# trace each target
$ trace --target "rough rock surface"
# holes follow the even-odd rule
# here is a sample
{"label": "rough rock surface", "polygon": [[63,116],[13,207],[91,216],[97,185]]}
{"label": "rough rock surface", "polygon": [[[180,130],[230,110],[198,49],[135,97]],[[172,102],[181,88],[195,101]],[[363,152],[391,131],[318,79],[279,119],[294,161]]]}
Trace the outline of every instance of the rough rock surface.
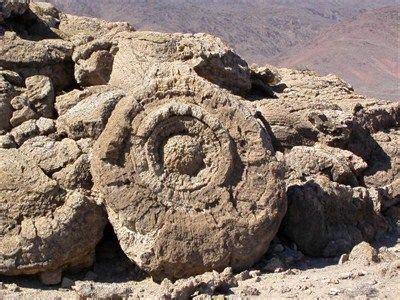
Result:
{"label": "rough rock surface", "polygon": [[[350,85],[334,75],[321,76],[311,71],[300,71],[263,66],[250,66],[218,39],[206,34],[171,34],[134,31],[130,25],[64,14],[48,3],[21,1],[1,1],[0,10],[0,274],[39,274],[43,283],[54,284],[61,280],[61,271],[92,264],[94,268],[76,282],[64,277],[63,286],[82,297],[181,297],[207,298],[219,293],[245,296],[314,297],[394,296],[399,276],[400,191],[399,154],[400,103],[368,99],[355,93]],[[25,286],[36,286],[30,282],[19,286],[15,284],[28,279],[0,276],[0,298],[21,292],[24,296],[44,298],[40,289],[34,293]],[[112,229],[107,227],[104,240],[97,246],[96,261],[104,258],[103,263],[94,262],[94,251],[106,223],[104,207],[117,237],[112,248],[103,249],[101,245],[113,236]],[[159,285],[147,278],[132,262],[158,279],[168,277],[174,280],[213,270],[223,273],[210,273]],[[123,266],[114,263],[113,257],[119,244],[122,248]],[[373,247],[361,241],[385,241],[385,247]],[[360,257],[369,263],[360,272]],[[50,295],[60,296],[57,290],[47,290]],[[121,279],[121,274],[129,274],[128,279]],[[339,266],[325,266],[339,261]]]}
{"label": "rough rock surface", "polygon": [[286,201],[284,193],[282,166],[276,159],[267,133],[251,115],[251,111],[245,108],[236,97],[196,77],[181,77],[165,80],[154,80],[144,89],[121,100],[114,111],[105,129],[96,143],[92,163],[95,186],[102,192],[111,222],[126,254],[142,268],[157,278],[167,277],[173,279],[185,277],[212,270],[222,270],[229,265],[237,270],[251,266],[265,253],[286,210]]}
{"label": "rough rock surface", "polygon": [[388,226],[381,214],[388,208],[399,203],[399,174],[398,151],[400,144],[397,137],[400,120],[400,102],[387,102],[368,99],[355,93],[349,85],[336,76],[330,75],[321,77],[313,72],[279,69],[274,71],[279,74],[281,81],[272,87],[278,98],[257,101],[253,103],[259,111],[258,116],[271,135],[274,148],[283,152],[277,156],[286,163],[288,170],[286,175],[288,202],[288,211],[281,231],[298,244],[301,250],[310,255],[336,256],[346,251],[364,239],[369,241],[380,236]]}
{"label": "rough rock surface", "polygon": [[89,138],[90,137],[95,139],[100,135],[106,124],[108,119],[117,103],[126,94],[120,90],[110,90],[108,91],[95,93],[80,101],[58,118],[56,122],[58,131],[65,134],[69,137],[73,139]]}
{"label": "rough rock surface", "polygon": [[9,275],[28,274],[80,265],[92,254],[95,246],[101,237],[105,219],[101,208],[86,197],[76,192],[69,192],[59,187],[56,182],[47,177],[33,161],[16,149],[0,149],[0,239],[0,273]]}
{"label": "rough rock surface", "polygon": [[374,210],[374,192],[361,187],[353,188],[333,182],[322,176],[307,181],[302,184],[289,185],[287,193],[289,205],[287,214],[283,222],[283,233],[296,243],[304,253],[314,256],[336,256],[349,251],[355,245],[364,240],[372,241],[378,233],[383,234],[387,228],[386,222],[380,212]]}
{"label": "rough rock surface", "polygon": [[250,70],[246,62],[237,55],[217,38],[206,34],[174,34],[147,32],[126,32],[118,34],[115,38],[119,50],[115,56],[113,69],[109,83],[127,89],[134,89],[153,77],[170,77],[174,69],[178,69],[180,74],[185,75],[196,74],[208,80],[232,91],[241,94],[248,92],[251,88]]}

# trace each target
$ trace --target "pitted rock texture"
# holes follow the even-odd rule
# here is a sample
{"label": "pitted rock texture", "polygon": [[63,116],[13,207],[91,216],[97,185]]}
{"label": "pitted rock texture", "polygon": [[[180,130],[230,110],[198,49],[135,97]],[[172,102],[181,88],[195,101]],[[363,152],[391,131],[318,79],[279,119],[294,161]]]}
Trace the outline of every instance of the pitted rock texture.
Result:
{"label": "pitted rock texture", "polygon": [[399,175],[397,150],[400,146],[397,136],[400,122],[400,103],[380,101],[366,98],[355,93],[349,85],[336,76],[330,75],[322,77],[313,72],[280,69],[274,70],[281,78],[281,82],[272,87],[276,92],[277,99],[264,99],[253,103],[259,111],[258,116],[271,135],[274,148],[283,152],[278,155],[280,160],[285,161],[288,171],[286,176],[288,203],[288,212],[282,225],[282,232],[297,244],[304,253],[315,256],[335,256],[347,251],[363,240],[371,241],[384,233],[389,226],[382,215],[387,209],[399,203]]}
{"label": "pitted rock texture", "polygon": [[2,38],[0,46],[0,67],[9,70],[17,72],[25,78],[35,75],[43,75],[51,78],[54,85],[58,91],[73,85],[73,63],[71,58],[73,49],[73,45],[66,41],[59,39],[45,39],[37,41],[33,41],[20,38],[13,32],[7,31]]}
{"label": "pitted rock texture", "polygon": [[250,70],[246,62],[237,55],[219,39],[206,34],[183,34],[177,33],[173,34],[150,32],[124,32],[113,37],[119,49],[115,56],[113,68],[110,79],[110,84],[127,89],[134,89],[144,84],[153,77],[168,77],[173,76],[174,71],[182,75],[198,75],[220,86],[239,94],[247,93],[251,88]]}
{"label": "pitted rock texture", "polygon": [[55,181],[48,178],[36,164],[17,149],[0,149],[0,267],[0,274],[12,275],[25,274],[32,274],[49,270],[61,269],[82,264],[92,255],[96,244],[100,240],[105,222],[105,217],[100,207],[82,194],[62,189]]}
{"label": "pitted rock texture", "polygon": [[[308,256],[335,256],[347,252],[357,243],[379,237],[388,229],[398,232],[400,196],[399,155],[400,102],[388,102],[368,99],[355,93],[350,85],[334,75],[321,76],[311,71],[300,71],[255,65],[251,67],[219,39],[206,34],[172,34],[135,31],[128,23],[116,23],[64,14],[49,3],[23,1],[2,1],[0,8],[0,244],[0,273],[9,275],[41,273],[44,280],[51,283],[65,268],[93,263],[93,249],[101,237],[105,222],[104,211],[96,203],[103,203],[122,247],[131,260],[159,280],[165,277],[176,279],[230,266],[236,271],[250,266],[261,259],[277,231],[286,209],[285,194],[288,199],[288,209],[279,232]],[[197,277],[182,282],[182,290],[170,291],[174,295],[203,291],[203,281],[216,288],[233,278],[229,271],[224,278],[213,276]]]}
{"label": "pitted rock texture", "polygon": [[153,80],[148,87],[121,100],[114,111],[105,129],[97,141],[94,150],[92,165],[95,187],[102,192],[110,219],[125,253],[142,268],[158,279],[166,277],[176,279],[214,270],[222,271],[228,265],[238,270],[251,266],[265,253],[278,228],[286,209],[282,169],[282,165],[276,160],[267,132],[260,126],[250,111],[241,104],[238,98],[197,77],[181,77],[165,80]]}

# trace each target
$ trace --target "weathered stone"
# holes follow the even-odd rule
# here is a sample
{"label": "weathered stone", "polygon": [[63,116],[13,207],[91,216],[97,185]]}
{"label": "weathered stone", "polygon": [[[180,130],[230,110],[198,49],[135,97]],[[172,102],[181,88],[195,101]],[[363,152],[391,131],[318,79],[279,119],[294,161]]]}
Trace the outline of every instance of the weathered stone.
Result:
{"label": "weathered stone", "polygon": [[115,106],[118,102],[125,94],[122,90],[112,90],[111,91],[101,92],[91,95],[78,103],[64,114],[58,118],[56,122],[58,131],[66,133],[71,139],[92,138],[97,138],[101,133],[107,123],[109,117]]}
{"label": "weathered stone", "polygon": [[372,135],[376,144],[375,145],[374,149],[369,158],[369,167],[364,173],[364,181],[367,186],[378,187],[382,187],[390,185],[399,180],[400,180],[400,132],[395,130],[387,132],[380,132]]}
{"label": "weathered stone", "polygon": [[61,170],[53,174],[52,177],[54,179],[62,186],[66,188],[72,189],[83,188],[90,190],[93,184],[92,181],[92,176],[90,170],[90,158],[88,154],[83,154],[73,163],[67,166]]}
{"label": "weathered stone", "polygon": [[169,297],[172,299],[188,299],[192,296],[197,292],[200,294],[213,295],[216,290],[222,291],[227,290],[238,285],[231,268],[227,268],[220,273],[214,271],[214,272],[207,273],[186,279],[177,280],[173,285],[170,281],[166,280],[162,282],[163,287],[167,289],[167,294],[163,296]]}
{"label": "weathered stone", "polygon": [[7,133],[8,134],[3,135],[0,135],[0,148],[6,148],[4,149],[12,148],[16,148],[17,145],[16,144],[14,140],[13,136]]}
{"label": "weathered stone", "polygon": [[77,160],[81,153],[81,152],[75,141],[67,138],[60,141],[56,141],[48,137],[43,136],[39,136],[30,139],[23,144],[19,149],[23,153],[32,161],[36,163],[46,174],[51,174],[58,171]]}
{"label": "weathered stone", "polygon": [[247,93],[251,88],[250,70],[246,62],[237,55],[219,39],[207,34],[173,34],[149,32],[125,32],[116,36],[115,40],[119,50],[115,56],[110,80],[110,84],[129,90],[139,87],[152,77],[170,77],[176,75],[189,75],[196,74],[215,84],[239,94]]}
{"label": "weathered stone", "polygon": [[27,78],[25,82],[27,90],[26,89],[25,95],[30,103],[37,113],[39,115],[46,118],[52,118],[54,115],[54,91],[52,82],[49,77],[36,75]]}
{"label": "weathered stone", "polygon": [[252,265],[265,253],[278,228],[286,209],[283,180],[282,165],[273,157],[274,153],[267,134],[252,115],[234,96],[198,77],[183,77],[166,80],[153,80],[146,88],[120,100],[105,129],[95,144],[92,162],[92,170],[96,188],[102,192],[111,222],[125,252],[133,261],[156,278],[181,278],[211,270],[222,270],[228,266],[240,270]]}
{"label": "weathered stone", "polygon": [[306,146],[312,146],[318,142],[334,147],[340,147],[347,144],[351,134],[353,118],[351,114],[341,109],[335,104],[328,102],[322,102],[312,99],[295,101],[292,99],[286,99],[270,99],[257,102],[257,107],[260,112],[260,116],[266,123],[271,133],[275,149],[282,150],[301,145]]}
{"label": "weathered stone", "polygon": [[86,60],[81,60],[76,63],[75,68],[75,79],[80,85],[85,86],[102,85],[108,83],[112,69],[113,65],[113,61],[114,57],[110,52],[106,51],[96,51]]}
{"label": "weathered stone", "polygon": [[104,39],[97,39],[76,48],[72,57],[75,62],[75,78],[78,83],[83,86],[99,85],[106,84],[109,80],[113,65],[113,55],[111,52],[114,43]]}
{"label": "weathered stone", "polygon": [[285,156],[285,160],[288,170],[287,175],[289,183],[295,183],[299,181],[304,181],[316,175],[324,175],[331,180],[335,182],[347,185],[355,186],[359,186],[357,176],[361,174],[368,166],[362,159],[351,152],[337,148],[330,147],[322,144],[316,144],[312,147],[300,146],[293,147]]}
{"label": "weathered stone", "polygon": [[77,265],[90,254],[101,237],[105,222],[104,216],[101,208],[84,196],[76,192],[68,192],[62,189],[52,180],[47,177],[31,160],[16,149],[0,149],[0,274],[12,275],[37,273],[51,271],[71,265]]}
{"label": "weathered stone", "polygon": [[102,92],[110,91],[114,88],[104,85],[100,86],[88,87],[83,90],[73,90],[67,93],[59,95],[56,98],[55,107],[59,116],[64,114],[71,108],[86,98],[92,95],[101,93]]}
{"label": "weathered stone", "polygon": [[60,16],[59,33],[64,39],[75,41],[82,39],[85,37],[100,38],[104,38],[107,36],[110,38],[119,32],[128,31],[132,31],[134,30],[132,26],[125,22],[109,22],[102,20],[94,18],[69,15],[67,14],[63,14]]}
{"label": "weathered stone", "polygon": [[29,120],[14,128],[10,132],[14,139],[17,144],[17,145],[21,145],[27,140],[32,137],[39,135],[39,129],[36,124],[36,120]]}
{"label": "weathered stone", "polygon": [[297,244],[304,253],[313,256],[336,256],[350,251],[353,246],[364,240],[372,240],[376,235],[387,230],[387,224],[381,214],[374,209],[373,196],[368,189],[361,187],[353,188],[333,182],[323,176],[316,176],[315,178],[301,184],[289,186],[287,191],[288,201],[288,211],[284,219],[282,227],[284,234]]}
{"label": "weathered stone", "polygon": [[17,127],[13,128],[10,133],[14,139],[17,145],[20,146],[27,140],[36,136],[45,135],[52,135],[55,131],[55,124],[54,120],[44,118],[40,118],[37,120],[29,120],[23,123]]}
{"label": "weathered stone", "polygon": [[357,261],[363,264],[368,265],[375,262],[379,262],[378,251],[371,246],[371,245],[366,242],[361,242],[352,249],[349,255],[349,260],[353,261]]}
{"label": "weathered stone", "polygon": [[73,50],[73,45],[69,42],[59,39],[45,39],[37,41],[33,41],[20,38],[12,34],[5,34],[0,45],[0,67],[16,72],[25,78],[36,75],[43,75],[51,78],[56,90],[61,90],[74,84],[73,69],[73,63],[71,58]]}

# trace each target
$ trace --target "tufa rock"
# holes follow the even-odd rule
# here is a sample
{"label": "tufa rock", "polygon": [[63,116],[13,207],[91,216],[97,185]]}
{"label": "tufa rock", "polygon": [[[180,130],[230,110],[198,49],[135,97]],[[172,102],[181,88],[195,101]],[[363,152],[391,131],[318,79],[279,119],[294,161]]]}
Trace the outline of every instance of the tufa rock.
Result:
{"label": "tufa rock", "polygon": [[365,265],[368,265],[372,263],[376,263],[380,261],[379,260],[378,251],[369,244],[366,242],[361,242],[352,249],[349,255],[349,260],[352,261],[356,261]]}
{"label": "tufa rock", "polygon": [[0,149],[0,274],[12,275],[41,273],[69,266],[77,266],[92,251],[102,235],[105,220],[102,210],[88,198],[76,192],[68,192],[59,187],[56,182],[50,179],[26,156],[16,149]]}
{"label": "tufa rock", "polygon": [[248,110],[232,94],[196,77],[181,77],[167,80],[154,80],[145,88],[124,98],[119,102],[94,148],[92,163],[92,170],[95,186],[103,195],[109,216],[122,248],[133,261],[157,279],[165,278],[177,279],[213,270],[221,271],[229,266],[236,270],[245,269],[258,261],[267,250],[269,244],[275,235],[286,209],[282,169],[282,165],[276,160],[267,134]]}
{"label": "tufa rock", "polygon": [[351,250],[353,246],[364,240],[371,241],[376,235],[387,231],[387,223],[379,211],[375,211],[373,200],[374,195],[368,189],[361,187],[353,188],[333,182],[323,176],[318,176],[303,183],[289,186],[287,191],[288,201],[288,211],[283,221],[282,230],[284,234],[297,244],[304,253],[313,256],[336,256]]}
{"label": "tufa rock", "polygon": [[209,81],[238,94],[244,94],[251,90],[250,70],[246,62],[237,55],[219,39],[207,34],[192,34],[144,32],[124,32],[115,36],[115,41],[119,50],[115,55],[113,68],[110,79],[110,84],[128,90],[134,89],[141,86],[148,80],[155,77],[166,77],[185,75],[197,75]]}
{"label": "tufa rock", "polygon": [[110,91],[101,92],[93,94],[78,103],[58,118],[56,122],[58,131],[65,134],[72,139],[91,138],[95,139],[100,135],[107,123],[109,116],[120,99],[126,95],[122,90],[108,90]]}

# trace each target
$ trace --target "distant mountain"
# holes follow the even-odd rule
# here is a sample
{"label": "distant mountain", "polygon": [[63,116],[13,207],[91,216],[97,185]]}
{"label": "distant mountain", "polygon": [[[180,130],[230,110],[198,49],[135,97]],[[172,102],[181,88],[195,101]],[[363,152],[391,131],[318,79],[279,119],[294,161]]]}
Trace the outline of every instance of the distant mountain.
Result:
{"label": "distant mountain", "polygon": [[[91,1],[87,0],[48,0],[64,11],[80,15],[93,16],[115,21],[127,21],[139,30],[152,30],[168,32],[206,32],[219,36],[231,46],[244,58],[250,63],[255,62],[259,64],[273,63],[282,65],[282,62],[294,63],[293,57],[287,55],[294,50],[302,52],[310,50],[310,43],[318,35],[343,22],[345,24],[370,10],[398,4],[398,0],[335,0],[331,1],[321,0],[106,0]],[[345,77],[358,88],[369,86],[351,77]],[[335,68],[321,70],[337,74],[341,65]],[[392,95],[394,86],[384,94]],[[312,64],[308,67],[305,59],[302,66],[312,68]],[[389,47],[394,48],[392,43]],[[365,40],[368,41],[368,35]]]}
{"label": "distant mountain", "polygon": [[400,99],[400,5],[397,5],[365,12],[353,20],[342,22],[328,29],[321,33],[307,45],[302,45],[290,51],[285,57],[281,57],[272,62],[280,65],[299,68],[305,67],[317,71],[322,74],[331,73],[337,74],[355,86],[361,94],[384,98]]}

